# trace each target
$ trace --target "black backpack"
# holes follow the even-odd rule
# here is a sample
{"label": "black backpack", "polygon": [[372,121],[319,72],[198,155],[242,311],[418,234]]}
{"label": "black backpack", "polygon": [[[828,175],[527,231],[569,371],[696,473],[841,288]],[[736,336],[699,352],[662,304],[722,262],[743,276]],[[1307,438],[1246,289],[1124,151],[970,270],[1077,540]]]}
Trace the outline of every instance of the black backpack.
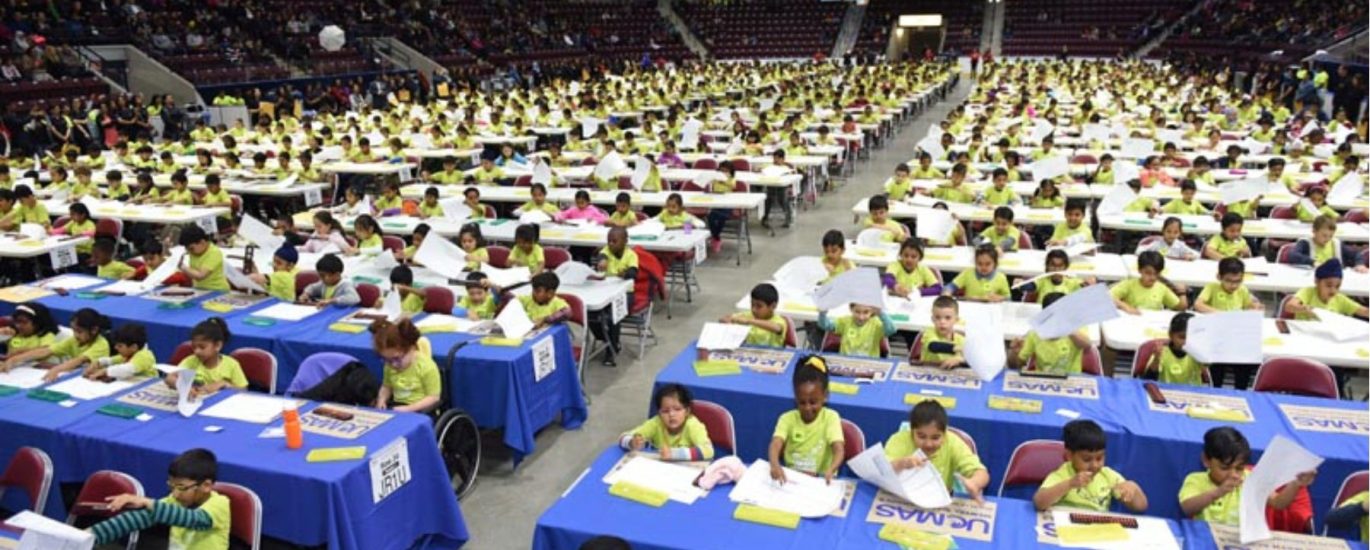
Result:
{"label": "black backpack", "polygon": [[377,398],[380,385],[374,376],[365,365],[357,361],[351,361],[318,384],[299,394],[300,397],[316,401],[324,401],[347,405],[362,406],[371,406]]}

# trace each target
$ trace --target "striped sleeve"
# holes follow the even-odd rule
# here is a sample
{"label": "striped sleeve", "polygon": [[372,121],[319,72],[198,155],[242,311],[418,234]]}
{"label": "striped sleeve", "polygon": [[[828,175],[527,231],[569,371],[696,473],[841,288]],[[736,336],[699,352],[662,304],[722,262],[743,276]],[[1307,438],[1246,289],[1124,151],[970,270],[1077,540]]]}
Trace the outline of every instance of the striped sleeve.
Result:
{"label": "striped sleeve", "polygon": [[121,539],[131,533],[146,529],[154,525],[153,513],[145,509],[128,511],[94,525],[91,529],[95,536],[97,544],[107,544]]}
{"label": "striped sleeve", "polygon": [[152,511],[152,518],[155,523],[194,530],[207,530],[213,527],[213,518],[207,511],[200,509],[192,509],[164,501],[157,501]]}

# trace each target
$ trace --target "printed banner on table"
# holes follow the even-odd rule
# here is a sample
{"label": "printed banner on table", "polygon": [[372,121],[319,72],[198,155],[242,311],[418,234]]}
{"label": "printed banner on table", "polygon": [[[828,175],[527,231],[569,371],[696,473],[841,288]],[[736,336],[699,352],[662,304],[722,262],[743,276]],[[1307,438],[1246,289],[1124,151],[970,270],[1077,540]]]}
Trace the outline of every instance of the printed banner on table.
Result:
{"label": "printed banner on table", "polygon": [[1244,397],[1219,395],[1166,388],[1162,390],[1167,403],[1159,404],[1147,399],[1149,410],[1185,415],[1190,407],[1197,407],[1236,410],[1245,413],[1247,418],[1254,418],[1250,405]]}
{"label": "printed banner on table", "polygon": [[1209,523],[1210,530],[1216,547],[1226,550],[1348,550],[1349,546],[1344,540],[1289,533],[1277,531],[1272,531],[1273,538],[1266,540],[1244,545],[1240,543],[1240,532],[1238,527],[1213,523]]}
{"label": "printed banner on table", "polygon": [[948,370],[932,367],[919,366],[908,364],[900,364],[893,374],[892,380],[908,383],[964,389],[979,390],[983,382],[967,369]]}
{"label": "printed banner on table", "polygon": [[734,350],[722,350],[712,352],[710,356],[711,360],[736,360],[740,366],[759,372],[771,374],[783,373],[794,356],[796,352],[777,349],[745,348],[741,348]]}
{"label": "printed banner on table", "polygon": [[[301,429],[306,432],[341,438],[350,440],[359,438],[390,419],[395,415],[378,411],[339,406],[332,404],[326,404],[300,417]],[[319,408],[325,408],[352,415],[351,419],[343,420],[317,413]]]}
{"label": "printed banner on table", "polygon": [[178,395],[175,389],[169,387],[162,383],[154,383],[142,387],[117,398],[117,401],[134,406],[150,408],[163,411],[174,412],[178,410]]}
{"label": "printed banner on table", "polygon": [[1296,430],[1351,434],[1364,436],[1370,434],[1370,410],[1353,410],[1280,404],[1280,408],[1286,417]]}
{"label": "printed banner on table", "polygon": [[1050,510],[1036,512],[1037,542],[1040,544],[1059,546],[1059,540],[1056,533],[1053,512]]}
{"label": "printed banner on table", "polygon": [[1006,372],[1002,389],[1007,392],[1014,392],[1041,395],[1092,399],[1099,400],[1099,392],[1097,379],[1092,376],[1074,376],[1063,379],[1031,377],[1025,377],[1016,372]]}
{"label": "printed banner on table", "polygon": [[954,498],[948,507],[931,510],[922,509],[882,490],[876,496],[866,519],[869,522],[881,524],[895,523],[919,530],[992,543],[997,506],[995,502],[976,503],[971,499]]}
{"label": "printed banner on table", "polygon": [[875,381],[883,381],[887,379],[895,363],[893,360],[866,359],[842,356],[825,356],[829,375],[858,378],[866,378]]}
{"label": "printed banner on table", "polygon": [[858,483],[856,480],[844,479],[836,479],[832,482],[838,483],[843,485],[843,497],[840,506],[828,515],[832,517],[846,518],[853,502]]}

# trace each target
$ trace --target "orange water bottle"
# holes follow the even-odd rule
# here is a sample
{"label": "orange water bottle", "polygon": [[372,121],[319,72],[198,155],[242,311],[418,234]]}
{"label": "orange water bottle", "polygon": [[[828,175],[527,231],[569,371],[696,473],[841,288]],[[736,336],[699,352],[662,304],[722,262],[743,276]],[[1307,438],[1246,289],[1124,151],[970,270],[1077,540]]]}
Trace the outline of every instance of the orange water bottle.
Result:
{"label": "orange water bottle", "polygon": [[287,447],[290,449],[300,449],[303,444],[303,435],[298,410],[295,405],[290,405],[284,409],[283,413],[285,434]]}

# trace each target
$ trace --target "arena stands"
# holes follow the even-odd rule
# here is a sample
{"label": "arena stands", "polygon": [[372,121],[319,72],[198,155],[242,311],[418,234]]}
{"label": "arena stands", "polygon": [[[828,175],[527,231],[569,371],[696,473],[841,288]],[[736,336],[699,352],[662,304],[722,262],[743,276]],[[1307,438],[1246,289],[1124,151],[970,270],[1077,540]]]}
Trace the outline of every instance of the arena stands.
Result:
{"label": "arena stands", "polygon": [[1121,0],[1109,2],[1096,2],[1085,0],[1021,0],[1007,3],[1002,56],[1055,56],[1064,54],[1073,56],[1112,57],[1131,52],[1177,19],[1193,6],[1192,0]]}
{"label": "arena stands", "polygon": [[858,53],[884,53],[889,37],[888,32],[901,14],[941,14],[947,31],[943,50],[963,54],[979,46],[983,15],[983,4],[978,2],[946,2],[935,0],[898,1],[894,0],[872,0],[868,5],[860,36],[854,49]]}
{"label": "arena stands", "polygon": [[1157,57],[1174,57],[1178,55],[1192,54],[1199,57],[1237,57],[1252,58],[1269,57],[1278,50],[1282,55],[1273,57],[1289,60],[1298,60],[1319,48],[1351,35],[1366,27],[1367,5],[1363,2],[1349,2],[1331,3],[1302,0],[1291,2],[1257,2],[1249,0],[1206,0],[1195,15],[1151,54]]}
{"label": "arena stands", "polygon": [[754,2],[723,3],[700,1],[676,2],[675,9],[685,20],[693,33],[703,41],[715,58],[724,59],[767,57],[810,57],[820,53],[825,56],[831,53],[847,5],[833,2],[795,2],[784,0],[759,0]]}

